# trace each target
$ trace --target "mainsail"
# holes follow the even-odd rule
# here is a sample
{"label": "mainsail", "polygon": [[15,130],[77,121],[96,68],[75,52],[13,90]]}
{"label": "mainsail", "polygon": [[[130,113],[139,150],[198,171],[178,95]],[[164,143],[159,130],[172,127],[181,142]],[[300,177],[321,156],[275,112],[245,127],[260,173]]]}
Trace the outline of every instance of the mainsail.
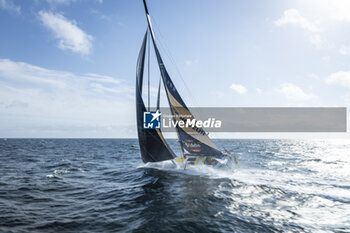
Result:
{"label": "mainsail", "polygon": [[[147,18],[149,30],[151,34],[153,45],[156,55],[162,79],[166,92],[171,111],[173,115],[173,121],[185,121],[195,119],[193,115],[188,108],[179,94],[170,77],[167,71],[159,52],[156,42],[147,6],[145,0],[143,0]],[[181,147],[184,154],[198,155],[218,157],[222,157],[223,155],[209,137],[203,128],[194,127],[192,128],[181,128],[178,124],[176,128]]]}
{"label": "mainsail", "polygon": [[176,157],[174,153],[166,142],[160,129],[143,129],[143,114],[147,111],[144,103],[142,97],[142,89],[144,68],[146,47],[148,31],[146,31],[141,48],[139,54],[137,63],[136,74],[136,103],[137,123],[139,143],[140,147],[142,160],[146,163],[147,162],[157,162],[166,160],[170,160]]}

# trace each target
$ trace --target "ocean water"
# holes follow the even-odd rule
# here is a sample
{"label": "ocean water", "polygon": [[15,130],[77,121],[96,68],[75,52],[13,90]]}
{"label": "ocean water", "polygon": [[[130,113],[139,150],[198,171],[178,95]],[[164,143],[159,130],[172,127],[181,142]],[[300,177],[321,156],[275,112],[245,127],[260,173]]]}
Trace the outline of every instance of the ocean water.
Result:
{"label": "ocean water", "polygon": [[[215,140],[219,147],[224,147],[238,157],[240,168],[235,167],[233,171],[221,171],[206,167],[190,167],[187,171],[168,162],[157,164],[145,164],[141,162],[137,139],[0,139],[0,232],[350,232],[350,142],[330,140]],[[170,140],[171,145],[176,146],[176,140]]]}

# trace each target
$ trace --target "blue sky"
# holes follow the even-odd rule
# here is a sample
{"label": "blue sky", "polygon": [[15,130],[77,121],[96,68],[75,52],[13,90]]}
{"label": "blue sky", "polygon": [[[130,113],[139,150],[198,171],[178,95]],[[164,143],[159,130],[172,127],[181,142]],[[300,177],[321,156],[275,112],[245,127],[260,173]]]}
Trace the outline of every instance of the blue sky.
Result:
{"label": "blue sky", "polygon": [[[188,106],[263,107],[309,106],[337,106],[348,107],[350,103],[350,2],[345,0],[280,1],[276,0],[257,1],[207,0],[149,0],[148,3],[160,49],[170,74]],[[134,92],[136,59],[147,24],[141,0],[40,0],[34,1],[0,0],[0,137],[136,137]],[[159,78],[154,55],[152,55],[152,95],[154,96]],[[163,95],[162,101],[165,106],[166,101]],[[249,135],[259,137],[263,134]]]}

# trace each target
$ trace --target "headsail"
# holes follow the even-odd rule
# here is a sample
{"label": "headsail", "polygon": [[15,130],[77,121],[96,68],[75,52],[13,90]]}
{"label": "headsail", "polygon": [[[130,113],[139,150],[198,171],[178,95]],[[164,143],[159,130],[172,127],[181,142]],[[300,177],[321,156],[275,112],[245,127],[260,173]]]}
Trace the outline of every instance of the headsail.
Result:
{"label": "headsail", "polygon": [[166,142],[160,129],[143,129],[143,114],[147,111],[144,103],[142,97],[142,90],[144,67],[146,46],[147,40],[147,30],[139,53],[137,62],[136,77],[136,105],[137,123],[139,143],[140,147],[142,160],[145,162],[155,162],[173,159],[176,157],[174,153]]}
{"label": "headsail", "polygon": [[[166,69],[157,47],[153,30],[150,18],[145,0],[143,0],[144,5],[149,28],[151,35],[160,71],[165,88],[169,104],[175,121],[183,120],[185,121],[195,119],[193,115],[188,108],[179,94],[170,77]],[[208,136],[206,132],[201,128],[193,127],[195,128],[181,128],[178,124],[176,128],[178,135],[183,152],[183,153],[187,154],[206,155],[219,157],[223,156],[216,146]]]}

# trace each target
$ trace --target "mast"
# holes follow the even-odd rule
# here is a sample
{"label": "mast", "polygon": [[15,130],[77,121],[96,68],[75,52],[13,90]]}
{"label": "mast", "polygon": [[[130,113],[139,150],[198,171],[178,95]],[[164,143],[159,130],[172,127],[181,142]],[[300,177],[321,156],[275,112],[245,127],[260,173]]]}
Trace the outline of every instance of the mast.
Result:
{"label": "mast", "polygon": [[143,2],[145,10],[146,16],[148,23],[149,28],[154,45],[155,43],[155,38],[152,25],[151,22],[150,16],[148,10],[147,3],[146,5],[146,0],[143,0]]}
{"label": "mast", "polygon": [[[148,38],[148,69],[147,67],[148,75],[148,111],[150,111],[150,41]],[[149,35],[148,36],[149,38]]]}

